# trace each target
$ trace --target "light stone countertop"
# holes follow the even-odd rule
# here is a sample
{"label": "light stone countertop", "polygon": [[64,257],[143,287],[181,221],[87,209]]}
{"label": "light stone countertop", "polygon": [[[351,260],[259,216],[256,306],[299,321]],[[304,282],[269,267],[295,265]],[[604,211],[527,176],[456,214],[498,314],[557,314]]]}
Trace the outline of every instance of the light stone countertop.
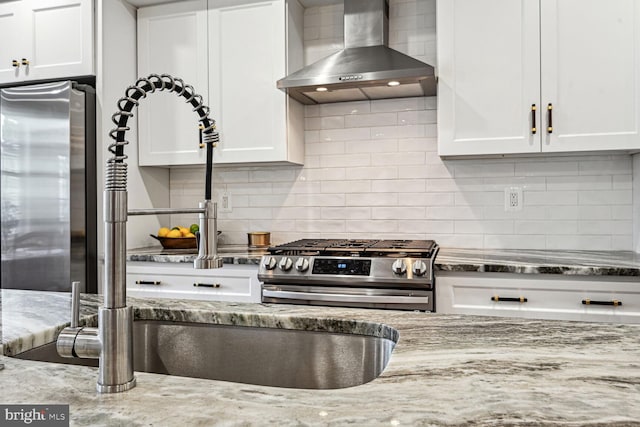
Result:
{"label": "light stone countertop", "polygon": [[[445,315],[396,311],[277,305],[130,299],[137,318],[208,322],[296,329],[338,331],[390,337],[399,339],[389,364],[380,377],[364,385],[338,390],[299,390],[141,373],[137,373],[138,385],[127,393],[109,395],[95,393],[96,368],[45,363],[4,357],[5,369],[0,372],[0,402],[4,404],[70,404],[71,424],[81,426],[142,426],[351,425],[361,426],[470,425],[595,425],[640,426],[640,326],[610,324]],[[69,294],[3,290],[2,297],[5,352],[11,354],[53,340],[66,319],[69,306]],[[82,295],[82,321],[93,323],[99,296]]]}
{"label": "light stone countertop", "polygon": [[[459,272],[494,272],[529,274],[557,274],[581,276],[613,276],[640,277],[640,254],[630,251],[592,251],[570,250],[529,250],[471,249],[441,248],[436,257],[435,266],[436,271]],[[159,247],[131,249],[127,256],[127,261],[141,261],[165,263],[191,263],[197,255],[190,250],[164,250]],[[265,249],[255,249],[242,245],[220,246],[219,254],[227,264],[258,264],[262,255],[267,253]]]}

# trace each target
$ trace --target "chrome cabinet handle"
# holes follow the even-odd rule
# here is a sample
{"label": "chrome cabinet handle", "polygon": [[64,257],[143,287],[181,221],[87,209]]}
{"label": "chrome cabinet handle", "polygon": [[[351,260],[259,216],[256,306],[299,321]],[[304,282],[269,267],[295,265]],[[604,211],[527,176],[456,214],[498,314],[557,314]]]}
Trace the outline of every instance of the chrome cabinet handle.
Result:
{"label": "chrome cabinet handle", "polygon": [[534,136],[537,132],[536,121],[536,111],[537,109],[536,104],[532,104],[531,107],[531,119],[532,123],[531,132]]}
{"label": "chrome cabinet handle", "polygon": [[154,281],[140,280],[136,280],[136,282],[134,283],[141,285],[160,285],[161,283],[161,281]]}
{"label": "chrome cabinet handle", "polygon": [[497,295],[494,296],[490,299],[495,302],[518,302],[523,303],[528,302],[528,299],[524,297],[501,297]]}
{"label": "chrome cabinet handle", "polygon": [[548,122],[547,131],[550,135],[553,131],[552,117],[553,107],[552,103],[549,103],[547,107],[548,115]]}
{"label": "chrome cabinet handle", "polygon": [[622,305],[622,301],[618,300],[602,301],[586,299],[582,300],[582,305],[595,305],[616,306],[620,306]]}
{"label": "chrome cabinet handle", "polygon": [[205,283],[194,283],[193,286],[196,287],[202,287],[215,288],[219,288],[222,286],[218,283],[211,283],[213,284]]}

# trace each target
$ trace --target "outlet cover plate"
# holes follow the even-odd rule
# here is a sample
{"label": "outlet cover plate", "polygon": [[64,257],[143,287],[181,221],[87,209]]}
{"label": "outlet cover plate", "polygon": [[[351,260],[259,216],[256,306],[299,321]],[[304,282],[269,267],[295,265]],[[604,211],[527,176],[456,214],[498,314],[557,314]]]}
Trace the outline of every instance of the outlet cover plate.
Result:
{"label": "outlet cover plate", "polygon": [[521,187],[514,187],[506,187],[504,193],[504,205],[505,211],[510,212],[522,211],[523,197],[523,192]]}

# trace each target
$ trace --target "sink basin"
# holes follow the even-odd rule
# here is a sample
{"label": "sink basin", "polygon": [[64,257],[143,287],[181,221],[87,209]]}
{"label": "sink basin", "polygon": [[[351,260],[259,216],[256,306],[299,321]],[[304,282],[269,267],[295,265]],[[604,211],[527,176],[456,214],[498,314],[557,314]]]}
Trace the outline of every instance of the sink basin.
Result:
{"label": "sink basin", "polygon": [[[380,375],[387,365],[395,344],[392,340],[370,336],[336,333],[249,327],[139,320],[134,322],[134,369],[138,371],[279,387],[307,389],[330,389],[350,387],[367,383]],[[15,356],[23,359],[97,366],[97,360],[83,359],[65,359],[57,355],[54,342]]]}

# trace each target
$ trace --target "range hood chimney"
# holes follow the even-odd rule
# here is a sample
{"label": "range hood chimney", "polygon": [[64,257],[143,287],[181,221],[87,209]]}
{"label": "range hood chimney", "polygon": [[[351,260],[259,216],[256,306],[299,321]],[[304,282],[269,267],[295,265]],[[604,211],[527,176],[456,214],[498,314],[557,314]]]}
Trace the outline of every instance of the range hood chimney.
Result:
{"label": "range hood chimney", "polygon": [[388,47],[388,20],[389,8],[387,0],[344,0],[344,39],[345,49],[322,59],[287,76],[277,82],[278,87],[303,104],[313,104],[337,102],[423,96],[431,96],[436,94],[436,82],[433,67]]}

